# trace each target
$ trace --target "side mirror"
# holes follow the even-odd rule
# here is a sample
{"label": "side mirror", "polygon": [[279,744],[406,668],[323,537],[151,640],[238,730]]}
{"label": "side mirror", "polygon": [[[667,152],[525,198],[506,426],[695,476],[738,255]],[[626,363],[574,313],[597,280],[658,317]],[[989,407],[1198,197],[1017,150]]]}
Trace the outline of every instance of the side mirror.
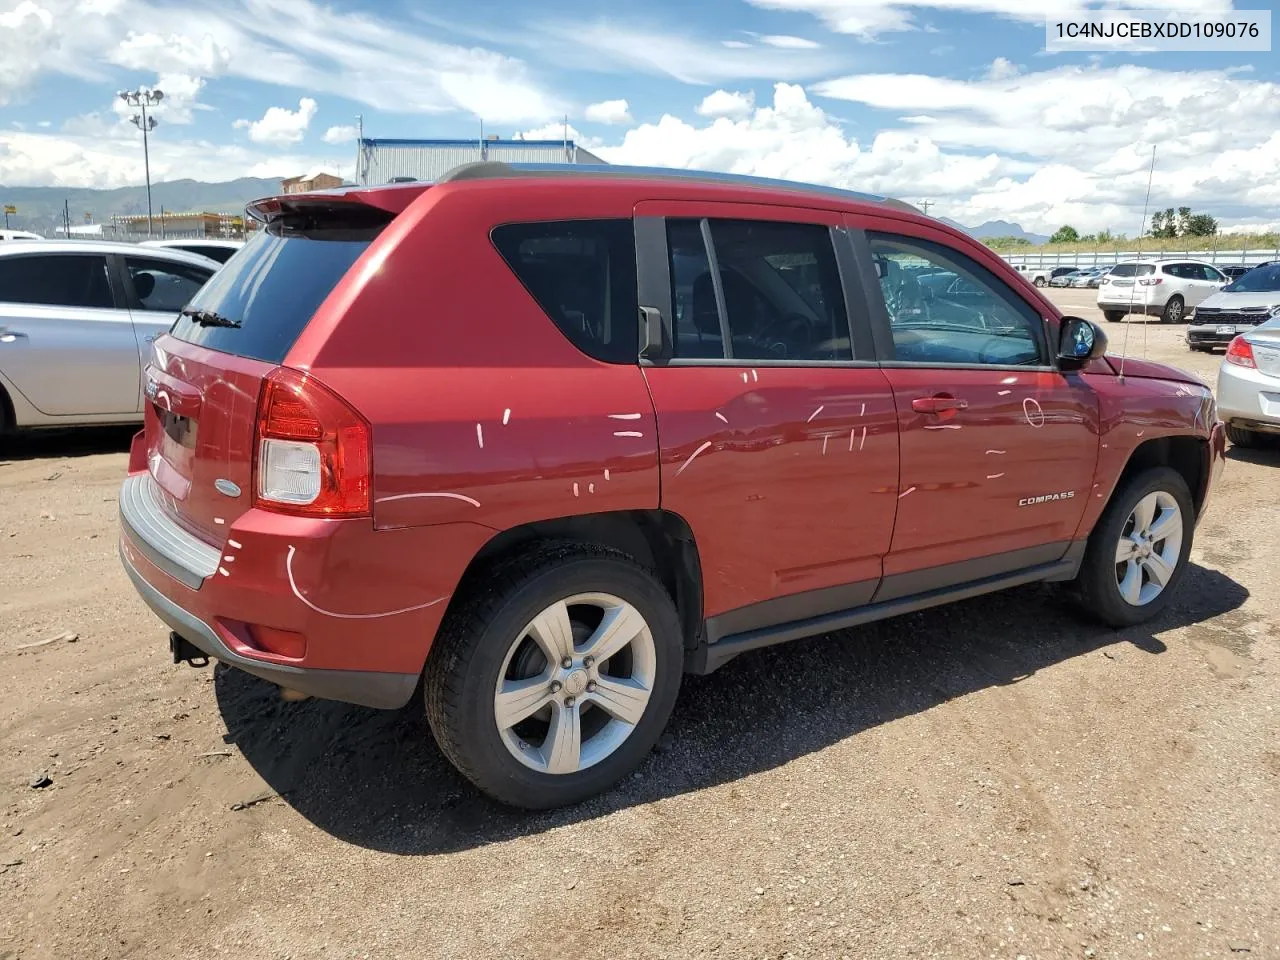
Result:
{"label": "side mirror", "polygon": [[1097,325],[1083,318],[1069,316],[1063,318],[1059,331],[1058,356],[1058,367],[1063,370],[1076,370],[1105,355],[1108,344],[1106,335]]}

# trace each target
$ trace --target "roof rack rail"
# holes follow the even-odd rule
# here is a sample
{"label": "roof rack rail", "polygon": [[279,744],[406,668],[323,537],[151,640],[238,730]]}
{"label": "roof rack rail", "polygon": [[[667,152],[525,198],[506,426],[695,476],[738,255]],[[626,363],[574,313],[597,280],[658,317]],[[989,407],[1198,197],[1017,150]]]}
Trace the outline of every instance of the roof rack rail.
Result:
{"label": "roof rack rail", "polygon": [[600,164],[540,163],[510,163],[498,161],[474,161],[452,168],[436,180],[436,184],[461,181],[526,177],[534,178],[564,176],[632,178],[745,185],[810,194],[820,194],[848,200],[879,203],[897,209],[920,214],[919,209],[903,201],[877,195],[816,184],[747,175],[678,168]]}

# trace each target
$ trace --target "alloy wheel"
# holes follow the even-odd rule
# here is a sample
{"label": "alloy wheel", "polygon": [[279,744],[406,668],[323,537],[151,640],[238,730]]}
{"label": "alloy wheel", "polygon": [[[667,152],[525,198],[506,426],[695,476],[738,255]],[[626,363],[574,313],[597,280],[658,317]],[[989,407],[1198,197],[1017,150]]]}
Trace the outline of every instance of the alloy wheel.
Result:
{"label": "alloy wheel", "polygon": [[1172,578],[1180,560],[1183,536],[1183,516],[1176,499],[1166,491],[1155,491],[1143,497],[1135,506],[1125,524],[1115,552],[1115,570],[1117,587],[1122,598],[1131,606],[1146,606],[1158,597]]}
{"label": "alloy wheel", "polygon": [[639,611],[632,604],[607,593],[579,594],[551,604],[535,617],[512,643],[503,662],[494,693],[494,719],[506,748],[522,763],[539,772],[560,775],[577,773],[613,755],[641,721],[652,695],[657,674],[657,653],[652,631]]}

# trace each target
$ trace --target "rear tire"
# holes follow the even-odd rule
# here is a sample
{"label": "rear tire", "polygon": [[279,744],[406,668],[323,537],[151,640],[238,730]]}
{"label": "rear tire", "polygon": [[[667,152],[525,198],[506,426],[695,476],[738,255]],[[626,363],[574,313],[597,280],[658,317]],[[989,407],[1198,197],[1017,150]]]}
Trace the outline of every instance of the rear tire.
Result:
{"label": "rear tire", "polygon": [[[529,809],[546,809],[574,803],[602,792],[635,769],[655,745],[672,712],[682,678],[684,646],[679,618],[672,600],[655,576],[622,552],[600,546],[553,542],[499,564],[473,581],[473,586],[451,606],[427,661],[424,689],[428,720],[443,754],[479,789],[503,804]],[[609,639],[634,631],[634,637],[619,647]],[[587,656],[593,644],[607,655],[598,662]],[[605,631],[607,617],[622,630]]]}
{"label": "rear tire", "polygon": [[1114,628],[1133,626],[1157,616],[1172,599],[1183,576],[1193,540],[1195,517],[1191,494],[1181,474],[1169,467],[1155,467],[1130,478],[1114,495],[1092,531],[1076,583],[1082,612]]}
{"label": "rear tire", "polygon": [[1185,310],[1185,303],[1181,295],[1174,294],[1168,301],[1164,307],[1161,316],[1161,321],[1165,323],[1178,323],[1182,322],[1186,319]]}
{"label": "rear tire", "polygon": [[1258,432],[1230,424],[1226,424],[1226,436],[1233,445],[1246,448],[1259,446],[1262,438]]}
{"label": "rear tire", "polygon": [[1121,311],[1105,310],[1103,313],[1106,321],[1113,323],[1123,320],[1126,315],[1125,312]]}
{"label": "rear tire", "polygon": [[1034,286],[1038,288],[1042,288],[1046,286],[1046,280],[1042,277],[1037,277],[1034,281]]}

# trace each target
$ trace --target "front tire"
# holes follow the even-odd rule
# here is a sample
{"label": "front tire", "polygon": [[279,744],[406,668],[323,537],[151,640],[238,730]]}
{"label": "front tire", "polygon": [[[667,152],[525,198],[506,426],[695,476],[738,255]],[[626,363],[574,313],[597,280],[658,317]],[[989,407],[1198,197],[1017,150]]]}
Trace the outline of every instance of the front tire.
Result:
{"label": "front tire", "polygon": [[656,743],[672,712],[681,680],[684,648],[679,618],[670,596],[653,574],[619,551],[597,546],[553,542],[498,565],[477,580],[449,612],[428,659],[424,684],[428,720],[442,752],[467,779],[499,802],[527,809],[545,809],[575,803],[605,790],[635,769]]}
{"label": "front tire", "polygon": [[1170,602],[1184,574],[1193,539],[1195,516],[1191,495],[1183,476],[1171,468],[1158,466],[1133,477],[1116,492],[1092,532],[1077,580],[1083,612],[1115,628],[1132,626],[1157,616]]}
{"label": "front tire", "polygon": [[1162,322],[1167,323],[1181,323],[1185,318],[1185,304],[1181,296],[1174,294],[1168,301],[1164,307],[1161,316]]}

